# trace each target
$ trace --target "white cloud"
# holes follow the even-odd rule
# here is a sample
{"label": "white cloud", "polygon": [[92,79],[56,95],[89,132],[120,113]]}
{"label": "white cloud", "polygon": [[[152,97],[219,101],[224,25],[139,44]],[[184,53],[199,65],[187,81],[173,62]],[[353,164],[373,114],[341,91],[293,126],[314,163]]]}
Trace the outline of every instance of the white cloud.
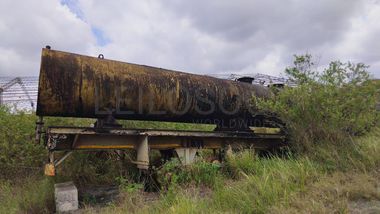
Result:
{"label": "white cloud", "polygon": [[0,48],[2,55],[0,59],[0,76],[29,75],[38,75],[39,70],[41,48],[50,45],[55,49],[86,53],[95,43],[95,37],[92,35],[90,26],[86,23],[78,18],[70,11],[68,7],[62,5],[57,1],[44,0],[36,1],[22,1],[2,0],[0,3]]}

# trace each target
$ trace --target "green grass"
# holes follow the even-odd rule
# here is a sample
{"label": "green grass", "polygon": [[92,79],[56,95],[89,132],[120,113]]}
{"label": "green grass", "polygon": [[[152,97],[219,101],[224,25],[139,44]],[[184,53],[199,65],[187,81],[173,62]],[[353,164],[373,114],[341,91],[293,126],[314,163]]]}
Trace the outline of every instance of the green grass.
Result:
{"label": "green grass", "polygon": [[22,212],[29,213],[51,213],[54,209],[54,200],[53,185],[54,183],[52,179],[45,177],[40,176],[20,179],[22,178],[17,178],[18,180],[15,184],[8,181],[0,181],[0,213],[18,213]]}
{"label": "green grass", "polygon": [[[236,180],[229,179],[228,175],[224,175],[223,184],[214,186],[211,199],[203,198],[196,194],[190,194],[185,191],[179,191],[166,195],[154,206],[148,212],[164,213],[168,210],[173,213],[192,213],[227,212],[234,213],[238,212],[245,213],[265,213],[270,206],[281,201],[287,201],[292,192],[304,190],[306,185],[313,182],[318,176],[319,170],[318,166],[306,158],[298,159],[291,158],[285,159],[277,157],[267,158],[260,158],[253,156],[249,162],[246,155],[238,155],[234,161],[238,161],[239,157],[243,157],[243,161],[249,163],[249,167],[245,166],[239,169],[248,170],[247,176]],[[202,187],[197,188],[202,190]]]}
{"label": "green grass", "polygon": [[[322,176],[315,182],[307,186],[307,187],[304,191],[294,192],[289,198],[288,203],[277,203],[269,209],[274,213],[350,213],[349,205],[358,202],[360,203],[373,201],[379,203],[380,199],[380,193],[377,187],[380,185],[379,176],[380,176],[379,172],[373,171],[369,173],[364,173],[356,171],[349,172],[334,172],[334,173]],[[380,211],[378,208],[377,212],[371,212],[376,214]],[[364,213],[368,213],[363,211],[362,211]]]}
{"label": "green grass", "polygon": [[126,120],[124,121],[120,121],[120,123],[124,126],[122,127],[130,128],[151,129],[157,129],[178,130],[187,130],[206,131],[212,131],[215,127],[215,125],[202,124],[186,123],[165,122],[153,121],[144,121],[130,120]]}
{"label": "green grass", "polygon": [[[380,184],[377,179],[380,162],[380,146],[379,142],[380,136],[380,128],[375,128],[372,132],[365,136],[357,138],[350,143],[346,143],[344,149],[336,145],[327,147],[323,144],[316,146],[314,154],[300,155],[289,155],[285,157],[274,156],[265,158],[259,157],[248,151],[235,154],[230,158],[226,169],[219,176],[223,176],[222,185],[212,185],[212,193],[205,198],[198,193],[205,187],[199,186],[185,187],[173,189],[162,195],[160,199],[152,205],[138,211],[144,213],[266,213],[271,211],[275,213],[289,211],[289,213],[300,212],[315,212],[319,213],[334,212],[348,212],[348,204],[353,200],[363,199],[368,200],[379,200],[379,192],[376,192],[376,187]],[[114,207],[112,212],[121,213],[118,209]],[[243,176],[236,176],[236,172],[243,172]]]}
{"label": "green grass", "polygon": [[167,162],[162,168],[158,170],[158,178],[162,186],[168,188],[172,188],[178,186],[189,186],[196,185],[194,186],[204,185],[209,187],[213,187],[220,184],[220,180],[223,178],[220,172],[220,165],[208,162],[202,159],[197,161],[191,165],[183,166],[178,159],[173,159]]}

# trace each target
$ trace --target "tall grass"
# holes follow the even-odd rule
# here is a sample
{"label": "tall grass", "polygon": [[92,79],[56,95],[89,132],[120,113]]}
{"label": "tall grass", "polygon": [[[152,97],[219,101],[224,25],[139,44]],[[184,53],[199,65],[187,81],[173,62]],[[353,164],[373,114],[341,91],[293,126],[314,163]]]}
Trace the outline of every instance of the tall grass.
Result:
{"label": "tall grass", "polygon": [[8,181],[0,181],[0,213],[52,213],[54,210],[54,200],[53,187],[54,181],[50,178],[34,177],[30,177],[27,179],[25,179],[21,182],[12,183]]}
{"label": "tall grass", "polygon": [[[348,212],[350,200],[365,199],[378,199],[379,195],[376,191],[376,186],[379,185],[376,172],[380,169],[379,143],[380,135],[380,128],[375,128],[365,136],[353,138],[351,142],[345,144],[344,148],[337,144],[319,145],[314,148],[314,154],[309,153],[303,154],[290,154],[286,157],[278,156],[261,157],[256,155],[251,151],[246,151],[235,153],[229,158],[225,169],[219,172],[222,177],[221,185],[214,185],[210,194],[205,196],[199,193],[204,191],[204,186],[180,187],[161,195],[160,200],[153,204],[138,211],[144,213],[246,213],[291,212]],[[238,172],[243,172],[245,176],[236,176]],[[118,212],[118,208],[113,207],[114,212]]]}
{"label": "tall grass", "polygon": [[[224,175],[224,179],[222,185],[215,185],[210,198],[198,196],[200,195],[193,192],[179,191],[163,196],[160,202],[149,211],[159,213],[164,213],[168,211],[172,213],[198,213],[219,212],[242,213],[265,213],[270,206],[281,201],[287,201],[290,194],[295,191],[304,190],[306,185],[313,182],[318,177],[319,171],[319,166],[306,158],[299,159],[291,158],[284,159],[279,157],[261,158],[244,152],[233,157],[235,164],[228,167],[237,167],[233,170],[241,170],[248,174],[247,176],[236,181],[229,179],[229,175]],[[198,191],[202,191],[202,187],[198,187]]]}
{"label": "tall grass", "polygon": [[191,165],[186,166],[182,165],[178,159],[174,158],[173,159],[164,164],[162,168],[158,170],[158,178],[162,186],[168,188],[168,187],[172,188],[180,185],[184,186],[197,185],[195,186],[203,185],[211,187],[215,186],[220,184],[221,175],[220,170],[220,165],[207,162],[202,159],[197,161]]}
{"label": "tall grass", "polygon": [[341,171],[350,171],[354,170],[359,171],[364,173],[372,170],[377,168],[380,164],[380,145],[379,141],[380,137],[380,127],[374,127],[372,131],[367,134],[367,135],[359,137],[348,137],[345,142],[343,142],[337,145],[327,142],[311,147],[314,152],[307,154],[310,158],[314,159],[324,170],[328,172]]}

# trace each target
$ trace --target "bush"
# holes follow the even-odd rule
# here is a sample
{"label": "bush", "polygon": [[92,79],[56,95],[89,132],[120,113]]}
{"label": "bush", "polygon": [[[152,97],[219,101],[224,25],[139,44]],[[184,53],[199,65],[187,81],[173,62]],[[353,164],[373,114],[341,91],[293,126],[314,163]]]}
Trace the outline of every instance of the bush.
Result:
{"label": "bush", "polygon": [[256,98],[254,101],[260,110],[274,112],[285,122],[290,134],[294,147],[303,151],[308,149],[313,144],[320,142],[326,142],[339,144],[349,135],[359,135],[368,131],[376,123],[376,88],[370,79],[369,73],[367,71],[368,66],[362,64],[342,63],[338,61],[330,62],[329,67],[320,72],[314,70],[314,64],[310,55],[303,56],[295,56],[294,66],[286,69],[285,72],[289,79],[296,83],[297,87],[286,87],[270,99],[266,100]]}
{"label": "bush", "polygon": [[[46,160],[47,152],[42,142],[39,144],[35,142],[35,130],[37,117],[34,112],[16,111],[6,107],[7,106],[0,106],[0,167],[14,167],[18,166],[27,167],[41,167]],[[71,125],[80,126],[88,126],[94,120],[86,119],[60,118],[49,117],[45,119],[45,127],[51,125],[60,126],[67,126]]]}
{"label": "bush", "polygon": [[43,146],[44,145],[39,145],[34,142],[35,133],[34,133],[36,118],[34,115],[23,112],[11,113],[10,109],[0,105],[0,168],[2,168],[3,176],[7,173],[4,169],[23,167],[41,167],[47,153]]}
{"label": "bush", "polygon": [[158,178],[160,179],[160,183],[164,186],[169,187],[172,185],[184,185],[189,184],[213,186],[217,184],[219,179],[221,176],[220,171],[219,173],[220,166],[217,164],[210,163],[203,160],[199,160],[189,166],[185,166],[180,163],[179,159],[173,157],[173,159],[164,164],[162,168],[158,171]]}

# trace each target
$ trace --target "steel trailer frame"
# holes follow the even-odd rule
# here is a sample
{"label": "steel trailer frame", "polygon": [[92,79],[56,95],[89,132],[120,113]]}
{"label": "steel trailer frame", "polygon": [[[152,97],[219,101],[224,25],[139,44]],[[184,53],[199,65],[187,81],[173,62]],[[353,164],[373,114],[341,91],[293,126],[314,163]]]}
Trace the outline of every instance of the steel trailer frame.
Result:
{"label": "steel trailer frame", "polygon": [[[181,161],[184,165],[192,163],[196,152],[200,149],[219,149],[230,150],[234,148],[252,148],[262,150],[266,150],[285,145],[285,137],[278,128],[257,128],[250,131],[190,131],[147,129],[106,128],[80,127],[65,127],[53,126],[47,128],[46,132],[42,132],[46,146],[49,152],[49,162],[45,167],[45,174],[51,176],[55,176],[55,168],[65,160],[73,151],[80,150],[90,151],[109,150],[119,150],[128,149],[135,150],[137,154],[137,159],[133,161],[139,169],[148,169],[150,164],[149,159],[149,150],[153,149],[160,150],[166,150],[170,149],[175,150]],[[55,159],[55,152],[64,152],[63,156],[59,159]]]}

